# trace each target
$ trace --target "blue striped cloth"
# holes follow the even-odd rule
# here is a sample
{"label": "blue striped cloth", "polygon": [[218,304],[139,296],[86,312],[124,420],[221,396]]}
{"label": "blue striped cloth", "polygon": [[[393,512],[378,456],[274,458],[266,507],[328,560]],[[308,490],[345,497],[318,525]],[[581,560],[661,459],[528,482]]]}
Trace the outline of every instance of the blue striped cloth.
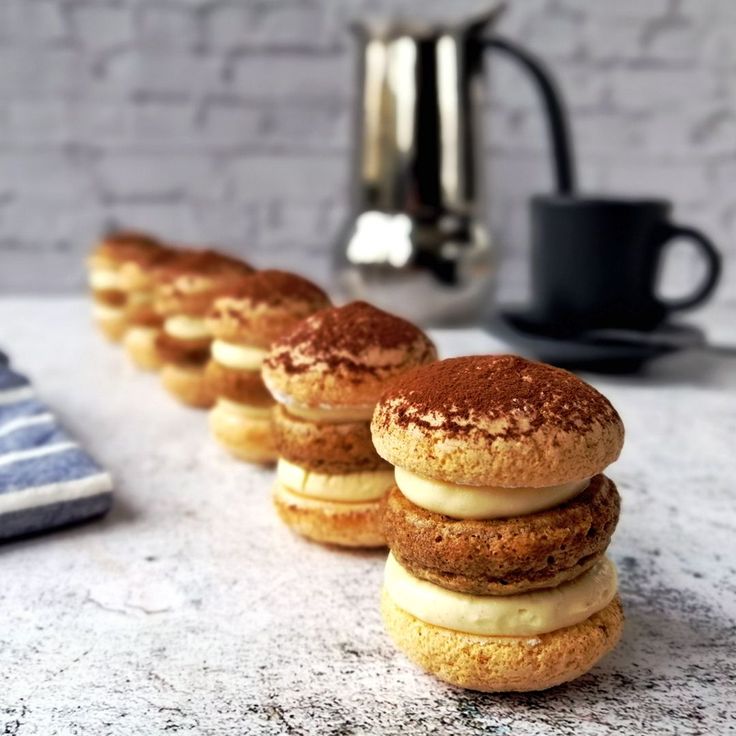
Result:
{"label": "blue striped cloth", "polygon": [[4,355],[0,351],[0,540],[63,526],[105,514],[112,504],[112,477],[90,457],[59,424],[48,408],[35,397],[35,392],[27,379],[10,368]]}

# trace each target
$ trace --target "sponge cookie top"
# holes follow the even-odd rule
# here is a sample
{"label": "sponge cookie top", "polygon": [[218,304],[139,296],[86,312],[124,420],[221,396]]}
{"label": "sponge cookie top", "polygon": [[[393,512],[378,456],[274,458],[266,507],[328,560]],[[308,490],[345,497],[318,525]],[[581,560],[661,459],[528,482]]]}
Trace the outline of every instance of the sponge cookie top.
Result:
{"label": "sponge cookie top", "polygon": [[623,444],[624,430],[620,417],[607,399],[595,389],[567,371],[511,355],[473,356],[445,360],[414,370],[398,379],[381,397],[372,419],[372,438],[379,455],[393,464],[420,475],[458,484],[512,487],[543,487],[589,477],[598,473],[618,457]]}
{"label": "sponge cookie top", "polygon": [[144,233],[130,230],[122,230],[104,235],[89,255],[87,263],[90,269],[117,269],[125,263],[130,262],[145,264],[150,263],[158,258],[166,251],[165,247],[154,238]]}
{"label": "sponge cookie top", "polygon": [[155,307],[157,312],[164,316],[179,314],[201,316],[205,314],[215,297],[227,291],[234,281],[252,273],[254,269],[242,260],[210,249],[202,250],[183,249],[175,252],[156,272],[155,276],[157,285]]}
{"label": "sponge cookie top", "polygon": [[363,302],[354,302],[345,306],[326,309],[308,318],[274,344],[263,365],[263,378],[270,391],[282,403],[314,408],[349,407],[371,407],[392,379],[412,368],[436,360],[436,350],[429,338],[413,324]]}
{"label": "sponge cookie top", "polygon": [[310,281],[292,273],[278,270],[261,270],[235,282],[226,294],[217,298],[209,312],[207,323],[210,330],[217,339],[265,348],[270,347],[271,343],[296,325],[299,321],[320,310],[330,306],[330,300],[322,290]]}

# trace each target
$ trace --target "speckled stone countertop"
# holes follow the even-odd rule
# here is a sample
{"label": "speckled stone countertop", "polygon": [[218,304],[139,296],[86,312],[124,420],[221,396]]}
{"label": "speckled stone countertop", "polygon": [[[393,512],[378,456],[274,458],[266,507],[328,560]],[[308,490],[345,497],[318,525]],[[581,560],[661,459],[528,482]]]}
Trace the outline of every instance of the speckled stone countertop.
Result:
{"label": "speckled stone countertop", "polygon": [[[157,734],[165,731],[204,734],[660,734],[725,734],[736,727],[736,357],[693,354],[665,358],[641,378],[591,378],[618,407],[627,427],[627,445],[619,462],[609,470],[623,496],[623,514],[610,552],[618,565],[627,621],[622,645],[586,677],[542,694],[492,696],[460,691],[444,685],[415,669],[383,635],[377,602],[385,553],[334,552],[296,538],[278,522],[268,503],[272,473],[232,461],[209,439],[204,414],[174,404],[152,376],[134,371],[118,348],[108,345],[89,327],[87,303],[80,299],[0,299],[0,344],[35,381],[42,395],[117,478],[117,505],[105,521],[0,546],[0,734]],[[443,355],[502,350],[504,346],[478,331],[436,333]],[[736,343],[733,312],[708,317],[718,337]]]}

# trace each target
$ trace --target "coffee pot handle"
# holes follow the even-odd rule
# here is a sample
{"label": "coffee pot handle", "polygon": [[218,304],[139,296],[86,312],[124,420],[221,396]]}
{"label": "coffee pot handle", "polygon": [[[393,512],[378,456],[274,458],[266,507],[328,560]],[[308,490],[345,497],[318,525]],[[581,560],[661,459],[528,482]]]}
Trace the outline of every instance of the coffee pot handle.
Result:
{"label": "coffee pot handle", "polygon": [[506,39],[495,35],[483,39],[484,46],[503,52],[520,64],[532,77],[540,95],[547,118],[554,169],[557,194],[572,194],[576,187],[573,149],[569,126],[568,117],[560,90],[549,70],[536,56]]}

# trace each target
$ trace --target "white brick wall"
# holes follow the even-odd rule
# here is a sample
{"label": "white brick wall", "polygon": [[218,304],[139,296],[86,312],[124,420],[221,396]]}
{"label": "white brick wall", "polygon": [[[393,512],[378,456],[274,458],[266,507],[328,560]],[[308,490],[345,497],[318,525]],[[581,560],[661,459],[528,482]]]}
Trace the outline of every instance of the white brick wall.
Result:
{"label": "white brick wall", "polygon": [[[324,282],[327,278],[329,249],[345,216],[353,90],[353,57],[347,23],[350,18],[392,12],[436,17],[461,16],[487,6],[487,0],[251,0],[0,0],[0,289],[65,290],[83,284],[82,257],[99,230],[112,224],[143,227],[180,242],[205,242],[248,253],[254,262],[299,268]],[[732,0],[511,0],[499,30],[545,57],[561,81],[573,115],[582,187],[587,190],[672,196],[680,218],[708,230],[727,256],[726,280],[718,298],[736,300],[736,64],[736,2]],[[493,94],[486,116],[486,155],[492,223],[505,249],[502,294],[516,294],[525,285],[526,198],[550,185],[544,129],[533,91],[518,69],[500,56],[491,62]]]}

